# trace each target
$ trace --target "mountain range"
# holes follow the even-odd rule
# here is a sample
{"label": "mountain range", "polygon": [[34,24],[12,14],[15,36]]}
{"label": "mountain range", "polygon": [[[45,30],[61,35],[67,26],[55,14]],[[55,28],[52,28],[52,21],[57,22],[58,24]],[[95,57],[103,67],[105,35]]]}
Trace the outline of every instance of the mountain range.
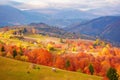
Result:
{"label": "mountain range", "polygon": [[[17,9],[10,6],[0,6],[0,26],[11,25],[16,25],[20,23],[22,24],[27,22],[26,17],[23,13],[23,12]],[[24,22],[23,23],[23,21],[24,21]]]}
{"label": "mountain range", "polygon": [[111,42],[120,43],[120,37],[119,39],[120,31],[120,16],[103,16],[105,17],[100,17],[89,21],[81,24],[79,23],[75,25],[71,25],[70,27],[64,29],[71,32],[73,32],[83,34],[85,34],[91,36],[98,37],[100,38]]}
{"label": "mountain range", "polygon": [[86,12],[73,9],[44,9],[28,10],[21,10],[11,6],[5,5],[0,5],[0,26],[13,25],[26,24],[34,22],[38,22],[39,24],[39,22],[46,23],[50,25],[53,25],[59,27],[65,27],[74,23],[79,22],[84,22],[90,19],[92,19],[96,17],[97,17],[97,16]]}
{"label": "mountain range", "polygon": [[23,11],[13,7],[4,5],[0,5],[0,26],[13,25],[27,24],[31,22],[34,22],[39,21],[40,23],[40,21],[45,19],[45,16],[39,13],[40,14],[34,13],[30,12],[32,13],[30,13],[26,11]]}
{"label": "mountain range", "polygon": [[[120,16],[106,16],[100,17],[96,15],[86,12],[73,9],[42,9],[26,10],[22,10],[12,7],[13,6],[0,5],[0,26],[3,27],[1,26],[20,25],[29,24],[29,26],[34,26],[38,29],[41,30],[41,25],[44,25],[45,28],[42,30],[46,30],[44,31],[47,32],[47,30],[56,34],[60,33],[62,37],[62,34],[66,33],[67,30],[67,33],[68,31],[67,36],[69,32],[77,33],[82,35],[86,35],[94,37],[98,37],[105,40],[112,42],[116,44],[116,43],[120,43],[120,37],[119,39],[120,31]],[[40,23],[45,23],[48,25],[42,24]],[[62,29],[60,29],[56,27],[64,28]],[[55,26],[54,28],[52,27]],[[30,24],[31,23],[33,24]],[[50,28],[51,27],[53,28]]]}

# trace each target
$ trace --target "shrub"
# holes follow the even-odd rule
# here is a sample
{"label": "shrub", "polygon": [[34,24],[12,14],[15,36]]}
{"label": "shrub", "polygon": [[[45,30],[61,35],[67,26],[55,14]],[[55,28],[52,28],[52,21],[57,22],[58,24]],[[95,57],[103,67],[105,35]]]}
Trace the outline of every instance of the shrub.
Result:
{"label": "shrub", "polygon": [[24,61],[28,61],[28,57],[26,56],[21,56],[21,60]]}
{"label": "shrub", "polygon": [[1,52],[5,52],[5,49],[3,45],[1,48]]}

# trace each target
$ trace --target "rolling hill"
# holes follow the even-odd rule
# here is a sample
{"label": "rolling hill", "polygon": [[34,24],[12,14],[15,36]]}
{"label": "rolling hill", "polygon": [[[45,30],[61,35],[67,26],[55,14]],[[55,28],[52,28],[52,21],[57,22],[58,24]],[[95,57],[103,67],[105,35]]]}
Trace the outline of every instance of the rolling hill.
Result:
{"label": "rolling hill", "polygon": [[[55,79],[60,80],[81,80],[79,79],[84,80],[101,80],[102,78],[97,76],[93,76],[85,74],[84,74],[77,72],[73,72],[57,69],[57,71],[55,72],[53,72],[51,67],[48,67],[40,65],[35,65],[39,68],[33,69],[28,69],[28,68],[31,64],[32,63],[24,62],[23,62],[7,58],[1,57],[0,58],[0,73],[1,71],[0,75],[0,77],[1,75],[0,80],[57,80]],[[29,70],[29,74],[28,72]]]}
{"label": "rolling hill", "polygon": [[55,36],[59,36],[60,35],[61,36],[66,33],[63,29],[57,28],[59,27],[50,26],[44,23],[32,23],[28,25],[30,27],[34,27],[37,31],[37,33],[39,33],[47,35],[47,34],[50,35]]}
{"label": "rolling hill", "polygon": [[61,28],[48,25],[49,24],[41,23],[32,23],[27,25],[29,26],[26,28],[29,28],[34,27],[36,30],[38,34],[48,35],[54,37],[64,38],[68,38],[73,39],[74,38],[75,39],[79,38],[86,39],[92,39],[92,40],[96,38],[86,35],[77,33],[76,35],[76,33],[68,32]]}

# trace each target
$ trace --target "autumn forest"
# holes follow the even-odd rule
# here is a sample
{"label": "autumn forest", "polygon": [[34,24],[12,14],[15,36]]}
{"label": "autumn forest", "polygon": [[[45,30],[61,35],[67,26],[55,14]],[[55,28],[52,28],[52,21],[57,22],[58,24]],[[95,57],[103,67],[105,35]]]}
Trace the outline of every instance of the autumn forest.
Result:
{"label": "autumn forest", "polygon": [[[24,28],[9,29],[8,27],[4,27],[6,28],[2,28],[4,32],[1,32],[0,35],[0,56],[1,56],[18,60],[28,62],[30,62],[34,64],[38,64],[48,66],[65,70],[73,71],[87,74],[92,75],[102,76],[104,80],[109,80],[109,74],[112,74],[108,72],[112,69],[115,70],[116,75],[112,76],[114,78],[114,77],[118,78],[118,76],[120,73],[120,49],[111,45],[110,43],[97,39],[95,41],[91,40],[77,39],[67,39],[51,37],[47,35],[48,36],[44,36],[39,34],[34,33],[36,32],[35,29],[32,28],[31,34],[24,34],[24,32],[22,31]],[[114,80],[112,79],[110,79],[110,80]]]}

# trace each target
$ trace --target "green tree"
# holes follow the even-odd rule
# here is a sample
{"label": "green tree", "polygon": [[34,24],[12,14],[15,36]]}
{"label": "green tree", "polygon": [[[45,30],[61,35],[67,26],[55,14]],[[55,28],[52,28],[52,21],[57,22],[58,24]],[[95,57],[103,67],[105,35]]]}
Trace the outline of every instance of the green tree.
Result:
{"label": "green tree", "polygon": [[13,51],[13,58],[15,58],[17,56],[17,52],[15,48]]}
{"label": "green tree", "polygon": [[25,28],[23,28],[22,32],[25,33],[27,32],[27,29]]}
{"label": "green tree", "polygon": [[60,39],[60,43],[63,43],[63,39],[61,37]]}
{"label": "green tree", "polygon": [[72,50],[74,52],[76,52],[76,47],[73,47]]}
{"label": "green tree", "polygon": [[94,42],[93,46],[95,49],[95,47],[100,45],[100,40],[98,39],[97,38]]}
{"label": "green tree", "polygon": [[91,74],[92,76],[94,72],[94,68],[92,64],[89,65],[89,70]]}
{"label": "green tree", "polygon": [[115,69],[111,67],[112,68],[109,68],[108,72],[107,70],[107,75],[106,75],[109,79],[110,80],[118,80],[119,76],[117,73],[116,69]]}
{"label": "green tree", "polygon": [[65,64],[65,66],[67,69],[70,65],[70,61],[68,59]]}

